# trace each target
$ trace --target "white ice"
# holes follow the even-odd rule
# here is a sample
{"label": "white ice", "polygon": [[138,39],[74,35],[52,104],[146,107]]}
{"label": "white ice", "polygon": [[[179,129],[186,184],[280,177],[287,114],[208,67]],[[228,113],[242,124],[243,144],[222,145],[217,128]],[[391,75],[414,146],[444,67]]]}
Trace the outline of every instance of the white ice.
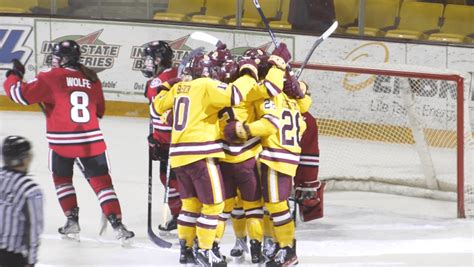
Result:
{"label": "white ice", "polygon": [[[474,220],[456,219],[456,203],[367,192],[325,192],[325,218],[309,223],[298,223],[296,234],[298,242],[297,250],[300,266],[474,266]],[[39,266],[178,266],[178,246],[174,245],[172,249],[161,249],[148,240],[146,232],[147,204],[147,143],[148,119],[107,117],[100,121],[104,133],[112,166],[112,176],[115,188],[121,202],[125,224],[137,234],[132,248],[123,248],[114,238],[110,226],[105,237],[98,237],[100,216],[101,212],[95,194],[77,169],[74,180],[80,208],[81,243],[59,239],[57,228],[66,222],[56,198],[52,179],[47,166],[48,147],[45,137],[45,120],[41,113],[21,112],[0,112],[0,138],[13,134],[23,135],[33,142],[35,157],[31,172],[43,189],[45,196],[45,229],[40,250]],[[161,212],[163,189],[158,180],[154,184],[153,223],[155,230],[162,219]],[[228,255],[234,241],[230,225],[228,226],[221,250]],[[246,262],[240,265],[251,266],[248,256]],[[239,266],[231,262],[230,266]]]}

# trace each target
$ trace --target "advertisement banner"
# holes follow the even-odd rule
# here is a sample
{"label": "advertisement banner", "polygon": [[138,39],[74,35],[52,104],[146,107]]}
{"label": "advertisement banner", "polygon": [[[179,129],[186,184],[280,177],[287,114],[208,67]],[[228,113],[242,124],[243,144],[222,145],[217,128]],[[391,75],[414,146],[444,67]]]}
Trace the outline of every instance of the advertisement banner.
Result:
{"label": "advertisement banner", "polygon": [[[25,65],[27,70],[26,79],[31,79],[40,71],[48,68],[51,60],[50,54],[53,44],[61,40],[72,39],[81,44],[82,63],[98,72],[107,100],[146,103],[143,95],[146,79],[140,71],[143,66],[143,48],[149,41],[164,40],[169,42],[174,51],[174,61],[177,65],[191,50],[203,46],[207,52],[213,49],[212,45],[201,41],[192,40],[189,35],[195,31],[203,31],[219,38],[237,56],[250,47],[259,47],[270,53],[274,48],[267,31],[244,31],[223,29],[143,23],[87,20],[7,17],[0,17],[0,82],[3,84],[5,71],[10,67],[12,58],[19,58]],[[338,63],[351,62],[372,64],[379,63],[419,65],[442,69],[450,69],[471,75],[474,71],[474,48],[418,44],[408,44],[393,42],[369,41],[330,37],[317,48],[309,62],[329,62]],[[347,73],[331,73],[306,70],[302,77],[310,83],[317,108],[317,116],[325,116],[342,119],[355,115],[371,120],[385,120],[401,111],[402,104],[392,97],[399,98],[396,94],[398,81],[395,79],[368,84],[357,90],[351,87],[369,78],[362,76],[348,78]],[[317,36],[288,35],[278,33],[277,38],[287,44],[293,56],[293,61],[303,61]],[[419,111],[430,119],[453,116],[454,107],[444,104],[439,89],[435,96],[424,99]],[[468,87],[471,91],[470,98],[471,120],[474,124],[474,96],[472,92],[473,85],[469,82]],[[341,95],[348,93],[348,87],[353,97],[348,100],[342,100]],[[382,116],[370,116],[373,111]],[[434,87],[440,88],[441,84]]]}

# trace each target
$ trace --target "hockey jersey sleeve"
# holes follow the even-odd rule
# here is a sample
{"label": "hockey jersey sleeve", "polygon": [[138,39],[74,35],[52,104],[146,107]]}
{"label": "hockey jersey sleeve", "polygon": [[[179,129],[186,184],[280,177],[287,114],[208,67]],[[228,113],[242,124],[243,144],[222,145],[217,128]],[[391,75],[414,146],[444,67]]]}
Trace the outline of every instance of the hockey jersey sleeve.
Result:
{"label": "hockey jersey sleeve", "polygon": [[[173,107],[174,97],[173,88],[170,88],[172,89],[168,91],[164,90],[160,91],[153,101],[153,105],[154,111],[158,114],[162,114]],[[178,83],[177,85],[174,86],[178,86]]]}
{"label": "hockey jersey sleeve", "polygon": [[303,113],[308,112],[310,107],[311,107],[312,103],[312,99],[309,95],[305,95],[305,97],[301,99],[297,99],[297,101],[299,108],[300,112]]}
{"label": "hockey jersey sleeve", "polygon": [[38,250],[40,243],[40,236],[43,231],[44,222],[43,215],[43,195],[37,184],[28,191],[28,195],[25,202],[25,207],[24,212],[26,220],[29,225],[28,226],[27,236],[25,236],[25,240],[27,240],[27,249],[28,251],[27,256],[27,260],[28,264],[34,264],[37,262],[38,254]]}
{"label": "hockey jersey sleeve", "polygon": [[260,82],[249,91],[246,95],[244,100],[250,102],[275,96],[282,92],[283,85],[285,72],[277,67],[273,66],[269,71],[266,76],[264,80]]}
{"label": "hockey jersey sleeve", "polygon": [[248,124],[249,129],[252,136],[257,136],[262,137],[271,135],[277,132],[279,128],[279,120],[277,114],[277,110],[274,103],[272,99],[268,98],[266,99],[262,99],[254,102],[257,113],[257,117],[261,119],[255,121]]}
{"label": "hockey jersey sleeve", "polygon": [[206,78],[206,88],[208,96],[210,100],[210,104],[215,107],[219,109],[226,107],[239,105],[243,98],[241,93],[237,86],[233,84],[227,84],[219,81]]}
{"label": "hockey jersey sleeve", "polygon": [[8,97],[13,101],[19,104],[25,105],[29,105],[41,102],[52,103],[51,94],[47,85],[45,81],[45,77],[44,73],[40,73],[39,75],[30,81],[24,83],[17,75],[9,75],[4,83],[4,89]]}

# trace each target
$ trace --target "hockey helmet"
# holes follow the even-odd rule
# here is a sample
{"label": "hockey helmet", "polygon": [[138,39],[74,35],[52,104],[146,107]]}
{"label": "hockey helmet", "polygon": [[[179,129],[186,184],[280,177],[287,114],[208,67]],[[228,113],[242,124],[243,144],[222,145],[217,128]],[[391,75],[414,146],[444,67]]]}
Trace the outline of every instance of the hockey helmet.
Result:
{"label": "hockey helmet", "polygon": [[229,49],[227,49],[225,45],[222,45],[222,46],[213,51],[209,52],[209,54],[208,55],[211,60],[215,66],[221,66],[226,62],[233,59],[234,58]]}
{"label": "hockey helmet", "polygon": [[199,53],[193,57],[189,62],[185,68],[183,72],[184,75],[188,75],[192,76],[193,79],[204,77],[216,78],[216,69],[208,55],[206,55],[202,53]]}
{"label": "hockey helmet", "polygon": [[259,48],[250,48],[245,51],[242,56],[242,59],[249,59],[254,60],[255,63],[257,67],[259,79],[263,79],[266,75],[268,71],[270,66],[268,63],[268,59],[269,57],[266,52]]}
{"label": "hockey helmet", "polygon": [[3,159],[5,166],[14,167],[18,166],[23,164],[23,160],[30,155],[31,146],[30,142],[23,137],[14,135],[12,136],[8,136],[4,139],[2,147],[2,153]]}
{"label": "hockey helmet", "polygon": [[54,45],[52,53],[52,65],[55,67],[78,67],[81,54],[80,47],[78,43],[72,40],[64,40]]}
{"label": "hockey helmet", "polygon": [[228,83],[233,82],[238,76],[239,69],[238,66],[237,62],[233,59],[228,59],[219,66],[216,69],[216,73],[217,79],[223,82]]}
{"label": "hockey helmet", "polygon": [[142,72],[145,77],[150,78],[160,73],[164,70],[171,67],[172,65],[173,51],[167,42],[163,41],[154,41],[147,44],[147,46],[144,50],[144,69],[142,69]]}

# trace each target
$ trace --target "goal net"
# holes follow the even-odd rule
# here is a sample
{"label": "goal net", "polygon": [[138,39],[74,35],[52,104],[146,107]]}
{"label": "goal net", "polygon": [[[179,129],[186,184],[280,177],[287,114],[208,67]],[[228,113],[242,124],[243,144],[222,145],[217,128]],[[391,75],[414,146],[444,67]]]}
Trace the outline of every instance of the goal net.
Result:
{"label": "goal net", "polygon": [[378,64],[368,64],[360,65],[353,63],[335,65],[319,63],[308,65],[301,79],[308,82],[313,99],[312,113],[318,119],[320,146],[320,179],[326,181],[328,190],[358,190],[379,192],[457,201],[458,207],[458,217],[474,216],[473,140],[469,119],[468,104],[469,94],[468,77],[455,72],[410,65]]}

